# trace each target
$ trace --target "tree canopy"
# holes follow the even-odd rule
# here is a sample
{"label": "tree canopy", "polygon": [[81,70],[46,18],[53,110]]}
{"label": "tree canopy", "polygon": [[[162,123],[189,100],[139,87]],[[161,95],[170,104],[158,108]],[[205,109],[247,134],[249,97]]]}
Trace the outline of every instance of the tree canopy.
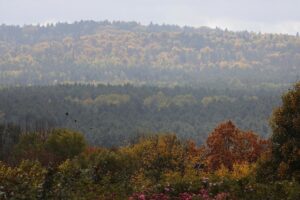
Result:
{"label": "tree canopy", "polygon": [[[93,145],[109,147],[129,144],[133,140],[141,135],[159,132],[172,132],[177,134],[180,138],[196,140],[198,145],[204,143],[208,133],[212,131],[216,125],[223,121],[230,119],[244,130],[252,130],[262,136],[267,137],[271,132],[267,122],[274,106],[279,106],[281,89],[258,89],[236,90],[232,89],[220,90],[202,88],[182,87],[168,88],[148,86],[139,87],[131,85],[116,86],[106,85],[78,85],[39,86],[25,87],[12,87],[0,89],[0,112],[3,113],[0,122],[4,124],[12,123],[19,126],[23,132],[27,132],[51,130],[53,128],[68,128],[83,133],[89,144]],[[10,143],[9,133],[6,128],[3,132],[3,142]]]}
{"label": "tree canopy", "polygon": [[0,25],[0,84],[11,85],[20,84],[33,85],[82,82],[80,83],[106,83],[117,84],[130,83],[134,84],[177,85],[203,85],[213,87],[229,86],[234,87],[259,87],[265,85],[274,85],[291,83],[296,80],[299,75],[300,51],[300,38],[295,36],[278,34],[263,34],[244,31],[236,32],[218,29],[212,29],[205,27],[195,28],[153,24],[146,26],[135,23],[101,21],[103,22],[85,21],[70,23],[59,23],[55,25],[43,26],[28,25],[24,27],[4,25]]}
{"label": "tree canopy", "polygon": [[223,166],[227,168],[232,170],[234,163],[252,163],[257,161],[260,157],[263,152],[265,152],[268,147],[268,142],[260,138],[254,133],[250,131],[241,131],[230,121],[221,124],[216,127],[214,131],[208,136],[206,143],[207,161],[210,169],[215,170]]}
{"label": "tree canopy", "polygon": [[273,133],[271,138],[273,145],[272,157],[275,163],[278,168],[278,174],[284,177],[295,177],[300,181],[300,81],[296,85],[285,94],[283,95],[282,100],[282,105],[274,110],[271,122]]}

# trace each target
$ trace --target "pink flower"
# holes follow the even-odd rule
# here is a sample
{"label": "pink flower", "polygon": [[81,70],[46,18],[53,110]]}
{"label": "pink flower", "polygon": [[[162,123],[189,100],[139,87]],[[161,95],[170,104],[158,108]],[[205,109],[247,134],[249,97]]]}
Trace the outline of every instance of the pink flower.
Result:
{"label": "pink flower", "polygon": [[226,200],[229,196],[229,194],[224,192],[220,193],[215,196],[215,200]]}
{"label": "pink flower", "polygon": [[208,191],[205,189],[201,189],[200,192],[200,196],[205,200],[209,200],[210,198]]}
{"label": "pink flower", "polygon": [[181,200],[192,200],[192,195],[188,193],[184,192],[186,193],[182,193],[179,195],[180,199]]}
{"label": "pink flower", "polygon": [[140,194],[142,195],[139,195],[138,200],[146,200],[146,198],[144,194]]}

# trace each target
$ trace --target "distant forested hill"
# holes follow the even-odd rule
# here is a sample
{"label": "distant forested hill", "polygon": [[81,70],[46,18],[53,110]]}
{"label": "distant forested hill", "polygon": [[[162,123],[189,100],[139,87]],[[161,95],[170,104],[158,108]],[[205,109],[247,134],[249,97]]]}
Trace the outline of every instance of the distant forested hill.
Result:
{"label": "distant forested hill", "polygon": [[20,126],[24,131],[47,130],[54,127],[62,127],[74,129],[83,132],[90,144],[109,147],[127,144],[142,135],[161,132],[176,133],[180,138],[193,139],[199,144],[205,141],[208,135],[216,125],[223,121],[231,119],[241,128],[245,130],[252,130],[263,136],[267,136],[270,132],[268,123],[273,107],[279,105],[281,91],[269,89],[243,90],[218,90],[214,89],[182,87],[168,88],[151,87],[149,86],[137,87],[130,85],[119,86],[91,85],[75,85],[40,86],[7,88],[0,90],[0,124],[12,123]]}
{"label": "distant forested hill", "polygon": [[165,85],[198,85],[214,87],[226,86],[239,88],[253,86],[287,84],[291,82],[295,82],[300,74],[300,36],[295,36],[272,34],[265,34],[246,32],[233,32],[219,29],[182,27],[167,25],[158,25],[152,24],[144,26],[134,22],[107,22],[82,21],[71,24],[63,23],[46,26],[27,26],[23,27],[0,25],[0,84],[9,85],[13,84],[40,85],[77,82],[86,83],[102,83],[121,84],[125,83]]}

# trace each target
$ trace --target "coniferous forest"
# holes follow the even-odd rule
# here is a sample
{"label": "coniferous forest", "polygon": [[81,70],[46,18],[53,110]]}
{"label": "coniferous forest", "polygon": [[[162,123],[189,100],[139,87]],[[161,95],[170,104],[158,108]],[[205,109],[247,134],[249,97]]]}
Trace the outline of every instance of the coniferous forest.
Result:
{"label": "coniferous forest", "polygon": [[186,139],[194,139],[201,145],[206,139],[209,132],[220,122],[230,119],[243,129],[255,131],[264,138],[268,137],[271,132],[268,122],[272,109],[280,104],[280,96],[283,89],[235,90],[217,90],[213,89],[184,87],[166,88],[147,86],[140,87],[129,85],[118,86],[100,85],[96,86],[90,85],[59,85],[55,86],[11,87],[0,89],[0,121],[5,124],[14,124],[20,126],[23,132],[30,132],[38,130],[44,131],[53,128],[69,128],[82,132],[90,144],[108,147],[126,145],[142,135],[160,132],[176,133],[179,138]]}
{"label": "coniferous forest", "polygon": [[45,200],[49,199],[142,200],[264,200],[300,199],[300,39],[298,35],[256,33],[247,31],[235,32],[225,29],[202,27],[198,28],[150,24],[146,26],[135,22],[82,21],[73,23],[60,23],[45,26],[37,25],[0,25],[0,199],[8,200],[30,199]]}

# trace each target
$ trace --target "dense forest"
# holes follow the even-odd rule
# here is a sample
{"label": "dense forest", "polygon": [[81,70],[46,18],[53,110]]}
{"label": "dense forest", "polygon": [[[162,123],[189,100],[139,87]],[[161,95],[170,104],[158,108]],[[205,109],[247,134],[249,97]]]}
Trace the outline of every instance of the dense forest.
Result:
{"label": "dense forest", "polygon": [[299,36],[254,33],[245,31],[239,32],[203,27],[197,28],[150,24],[146,26],[134,22],[83,21],[70,24],[66,23],[60,23],[53,25],[42,26],[38,25],[14,26],[0,25],[0,84],[5,85],[20,84],[33,85],[80,82],[85,83],[102,83],[119,84],[130,83],[134,84],[175,85],[184,85],[218,87],[235,87],[239,88],[268,86],[272,87],[297,81],[299,77],[300,49],[300,40]]}
{"label": "dense forest", "polygon": [[297,84],[282,96],[282,102],[272,113],[270,122],[272,129],[272,135],[267,139],[262,138],[254,132],[240,129],[231,121],[225,121],[219,124],[209,134],[203,145],[197,147],[196,140],[186,140],[180,139],[175,135],[166,133],[149,136],[142,136],[132,143],[122,147],[114,148],[92,147],[88,145],[83,135],[73,130],[57,129],[20,134],[21,128],[14,125],[8,125],[0,126],[1,151],[8,143],[3,143],[3,139],[8,138],[14,144],[9,152],[1,155],[0,168],[0,199],[31,199],[35,200],[54,199],[60,199],[139,200],[261,200],[269,199],[274,200],[300,200],[300,142],[299,138],[300,126],[300,81]]}
{"label": "dense forest", "polygon": [[19,125],[25,133],[40,130],[47,130],[57,127],[69,128],[82,132],[91,145],[104,146],[108,147],[125,145],[142,135],[160,132],[176,133],[180,139],[195,139],[199,145],[204,142],[209,132],[219,123],[230,118],[242,129],[253,130],[265,138],[271,133],[268,124],[268,119],[274,107],[279,105],[282,89],[273,89],[223,90],[185,87],[165,88],[158,87],[125,85],[121,86],[101,85],[77,85],[42,86],[1,88],[0,93],[0,123]]}
{"label": "dense forest", "polygon": [[245,31],[235,32],[225,29],[202,27],[197,28],[155,24],[143,25],[135,22],[82,21],[78,22],[41,25],[0,25],[0,200],[28,199],[39,200],[66,199],[124,200],[266,200],[300,200],[300,67],[300,37],[284,34],[264,34]]}

